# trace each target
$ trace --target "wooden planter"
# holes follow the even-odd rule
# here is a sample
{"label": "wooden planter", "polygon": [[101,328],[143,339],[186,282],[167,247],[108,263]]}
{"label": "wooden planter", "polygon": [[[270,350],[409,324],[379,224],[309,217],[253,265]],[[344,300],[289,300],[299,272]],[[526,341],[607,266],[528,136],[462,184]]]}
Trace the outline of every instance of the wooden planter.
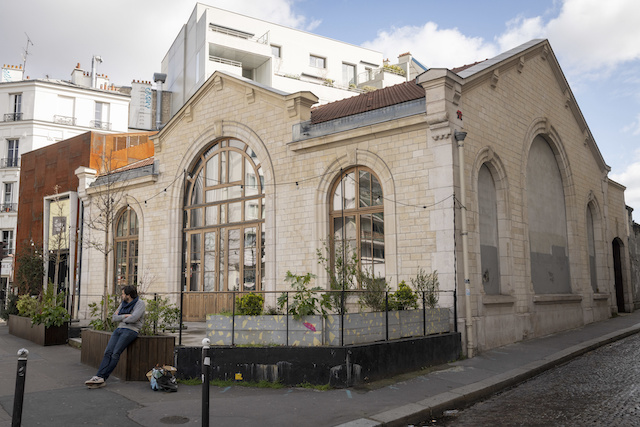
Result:
{"label": "wooden planter", "polygon": [[9,333],[13,335],[33,342],[41,346],[60,345],[67,344],[68,340],[68,321],[61,326],[54,326],[47,328],[42,324],[38,325],[33,325],[30,318],[14,315],[10,315],[9,320]]}
{"label": "wooden planter", "polygon": [[[112,375],[126,381],[147,381],[146,373],[157,364],[164,365],[174,365],[174,356],[175,336],[139,336],[121,355],[119,362]],[[97,369],[103,359],[104,351],[111,336],[111,332],[98,331],[87,329],[82,331],[81,362]]]}

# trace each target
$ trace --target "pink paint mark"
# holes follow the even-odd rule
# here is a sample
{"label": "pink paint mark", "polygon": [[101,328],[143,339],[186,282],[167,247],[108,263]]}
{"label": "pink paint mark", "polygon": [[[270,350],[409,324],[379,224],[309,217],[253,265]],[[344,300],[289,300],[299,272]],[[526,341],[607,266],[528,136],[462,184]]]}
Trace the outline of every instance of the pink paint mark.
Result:
{"label": "pink paint mark", "polygon": [[316,329],[313,324],[306,322],[304,322],[303,325],[310,330],[314,332],[316,331]]}

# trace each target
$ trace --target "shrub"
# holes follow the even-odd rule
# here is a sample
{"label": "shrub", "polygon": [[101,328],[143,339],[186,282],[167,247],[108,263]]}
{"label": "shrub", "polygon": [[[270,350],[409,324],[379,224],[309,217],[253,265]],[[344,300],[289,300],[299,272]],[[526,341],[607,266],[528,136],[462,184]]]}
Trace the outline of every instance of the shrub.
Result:
{"label": "shrub", "polygon": [[359,272],[358,278],[363,291],[360,295],[359,302],[360,308],[367,307],[374,311],[385,311],[385,298],[388,287],[385,279],[379,276],[376,278],[370,270]]}
{"label": "shrub", "polygon": [[[308,272],[306,275],[295,275],[288,271],[285,281],[290,282],[291,286],[294,290],[293,300],[288,307],[288,313],[293,315],[296,320],[300,320],[304,316],[320,314],[325,318],[332,307],[330,296],[324,293],[318,298],[316,291],[321,291],[322,289],[318,287],[311,288],[307,288],[312,279],[316,276]],[[283,293],[278,299],[278,307],[281,309],[286,309],[287,303],[289,298],[287,293]]]}
{"label": "shrub", "polygon": [[7,320],[9,319],[9,315],[18,315],[19,313],[17,308],[18,296],[14,294],[9,294],[7,303],[6,308],[4,304],[0,304],[0,318]]}
{"label": "shrub", "polygon": [[264,302],[264,296],[261,294],[255,294],[252,292],[241,297],[236,297],[236,307],[238,314],[243,315],[255,316],[262,314]]}
{"label": "shrub", "polygon": [[18,315],[25,317],[32,317],[36,312],[38,308],[39,303],[37,297],[26,294],[18,297],[17,305]]}
{"label": "shrub", "polygon": [[412,289],[404,281],[400,281],[397,291],[390,295],[389,300],[389,310],[404,310],[412,308],[417,310],[418,306],[417,301],[418,295],[414,293]]}
{"label": "shrub", "polygon": [[159,296],[152,299],[145,299],[146,307],[146,311],[143,325],[140,331],[140,335],[153,335],[158,331],[165,332],[168,330],[173,333],[179,325],[180,317],[180,309],[168,300],[170,299]]}
{"label": "shrub", "polygon": [[411,279],[412,286],[420,295],[424,294],[424,303],[426,307],[435,308],[439,299],[439,284],[437,270],[435,270],[429,274],[425,273],[423,269],[419,269],[415,279]]}
{"label": "shrub", "polygon": [[[338,246],[337,248],[335,240],[328,240],[323,242],[324,250],[317,249],[316,253],[319,265],[320,263],[327,274],[329,282],[329,289],[335,291],[348,290],[354,288],[359,275],[357,254],[352,245],[346,243],[344,247]],[[336,308],[339,315],[347,311],[343,304],[342,298],[342,294],[338,292],[331,292],[330,297],[332,306]],[[333,262],[330,258],[331,250],[332,246],[334,251]]]}
{"label": "shrub", "polygon": [[64,305],[65,293],[56,293],[54,284],[50,282],[41,298],[37,308],[36,313],[32,315],[32,322],[35,324],[44,324],[45,327],[57,326],[61,326],[70,320],[70,316]]}
{"label": "shrub", "polygon": [[89,324],[94,330],[112,332],[116,329],[117,325],[111,320],[113,314],[120,304],[120,300],[114,295],[107,295],[107,311],[106,322],[103,320],[104,316],[102,314],[104,303],[104,296],[99,303],[93,302],[88,305],[89,309],[89,317],[92,319]]}

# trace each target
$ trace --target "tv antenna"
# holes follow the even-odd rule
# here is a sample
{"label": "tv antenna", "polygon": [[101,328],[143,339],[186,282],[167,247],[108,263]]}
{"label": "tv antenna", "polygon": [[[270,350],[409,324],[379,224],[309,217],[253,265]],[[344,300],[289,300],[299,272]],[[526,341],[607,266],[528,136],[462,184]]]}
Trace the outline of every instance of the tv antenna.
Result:
{"label": "tv antenna", "polygon": [[27,56],[29,55],[28,51],[29,47],[29,45],[32,45],[33,47],[33,43],[26,32],[25,33],[25,34],[27,38],[27,43],[22,56],[23,58],[23,73],[25,72],[26,68]]}

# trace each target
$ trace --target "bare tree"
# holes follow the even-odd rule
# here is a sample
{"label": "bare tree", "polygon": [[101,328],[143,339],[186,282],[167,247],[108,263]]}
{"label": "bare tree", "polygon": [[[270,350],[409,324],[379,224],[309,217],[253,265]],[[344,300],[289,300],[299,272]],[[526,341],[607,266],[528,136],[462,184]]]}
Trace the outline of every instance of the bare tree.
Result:
{"label": "bare tree", "polygon": [[[126,174],[117,171],[117,161],[113,158],[112,151],[108,151],[105,146],[101,151],[96,150],[99,163],[98,177],[91,186],[95,189],[90,196],[88,205],[85,210],[84,222],[85,232],[82,241],[84,247],[97,250],[104,256],[104,271],[102,316],[105,322],[108,311],[108,297],[110,293],[109,284],[109,256],[114,249],[114,242],[113,235],[115,218],[118,210],[124,206],[126,179]],[[115,292],[115,275],[111,292]]]}

